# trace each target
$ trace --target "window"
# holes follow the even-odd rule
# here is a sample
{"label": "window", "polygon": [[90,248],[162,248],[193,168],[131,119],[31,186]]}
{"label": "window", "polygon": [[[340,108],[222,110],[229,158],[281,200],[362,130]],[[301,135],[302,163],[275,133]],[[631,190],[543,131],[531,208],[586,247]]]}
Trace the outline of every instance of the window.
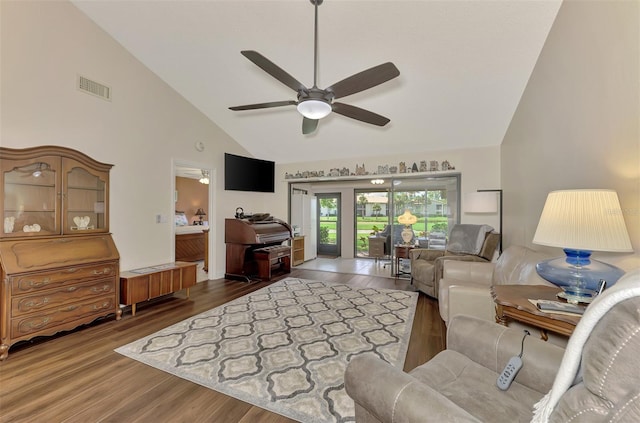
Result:
{"label": "window", "polygon": [[354,252],[356,257],[369,257],[369,237],[384,229],[389,224],[397,224],[397,217],[401,215],[407,210],[418,218],[417,222],[410,227],[414,233],[414,243],[426,247],[430,232],[447,235],[452,226],[460,220],[459,212],[460,196],[460,175],[407,178],[398,178],[392,179],[385,184],[381,190],[379,186],[374,189],[364,189],[354,190],[355,219],[355,227]]}

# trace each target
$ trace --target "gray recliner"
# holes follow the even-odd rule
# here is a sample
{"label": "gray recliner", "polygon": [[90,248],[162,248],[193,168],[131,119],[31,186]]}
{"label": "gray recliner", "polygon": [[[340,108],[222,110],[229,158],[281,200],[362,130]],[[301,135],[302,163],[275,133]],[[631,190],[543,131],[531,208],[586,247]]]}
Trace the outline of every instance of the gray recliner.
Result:
{"label": "gray recliner", "polygon": [[[454,250],[450,245],[445,249],[423,249],[417,248],[410,251],[411,269],[411,279],[416,288],[422,292],[434,298],[438,298],[439,290],[439,282],[442,277],[442,268],[445,260],[454,260],[487,262],[491,261],[500,242],[500,233],[488,232],[484,234],[484,241],[478,253],[460,252]],[[471,225],[456,225],[452,230],[452,234],[458,229],[462,227]],[[473,225],[474,226],[485,226],[483,225]]]}
{"label": "gray recliner", "polygon": [[442,277],[439,281],[438,305],[440,314],[446,325],[452,316],[459,313],[470,315],[491,321],[495,321],[495,305],[491,293],[491,286],[496,285],[554,285],[540,277],[536,271],[536,264],[551,257],[546,254],[535,251],[523,246],[512,245],[505,249],[496,262],[475,262],[449,261],[443,267]]}
{"label": "gray recliner", "polygon": [[426,363],[406,373],[371,354],[358,355],[349,362],[345,375],[345,387],[348,394],[355,402],[355,414],[357,423],[401,422],[530,422],[534,414],[534,406],[552,389],[554,401],[549,401],[547,420],[538,414],[535,421],[564,422],[640,422],[640,368],[638,360],[640,353],[640,269],[620,278],[615,286],[603,292],[587,309],[569,341],[567,350],[528,335],[524,341],[523,366],[508,390],[502,391],[496,385],[497,377],[511,357],[520,354],[523,332],[470,316],[457,315],[452,318],[448,330],[447,348]]}

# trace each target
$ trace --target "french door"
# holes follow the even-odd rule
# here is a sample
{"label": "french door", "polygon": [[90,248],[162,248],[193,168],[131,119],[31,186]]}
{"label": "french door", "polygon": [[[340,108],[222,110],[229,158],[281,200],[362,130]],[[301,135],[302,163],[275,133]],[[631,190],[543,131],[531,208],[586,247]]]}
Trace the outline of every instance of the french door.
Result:
{"label": "french door", "polygon": [[318,255],[324,255],[338,257],[341,255],[340,247],[341,243],[341,224],[340,220],[341,200],[339,193],[323,193],[316,195],[318,203],[317,208],[317,220],[318,224],[317,233],[317,249]]}

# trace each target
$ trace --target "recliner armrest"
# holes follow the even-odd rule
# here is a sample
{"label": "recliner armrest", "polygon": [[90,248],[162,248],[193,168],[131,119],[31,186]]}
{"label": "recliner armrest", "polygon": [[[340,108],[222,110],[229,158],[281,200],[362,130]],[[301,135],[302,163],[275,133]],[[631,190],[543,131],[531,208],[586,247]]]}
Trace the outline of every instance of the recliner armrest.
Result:
{"label": "recliner armrest", "polygon": [[[510,358],[520,353],[524,332],[473,317],[462,315],[452,316],[447,333],[447,349],[454,350],[466,356],[473,361],[499,374],[503,370]],[[550,390],[559,368],[564,353],[564,349],[556,345],[540,340],[533,335],[525,338],[522,359],[524,364],[516,378],[517,382],[541,393],[545,393]]]}
{"label": "recliner armrest", "polygon": [[444,256],[436,258],[434,265],[434,284],[437,294],[439,291],[439,281],[443,278],[445,263],[456,262],[479,263],[487,263],[486,259],[479,256],[471,255],[463,255],[445,254]]}
{"label": "recliner armrest", "polygon": [[454,279],[462,281],[471,281],[474,283],[486,282],[487,286],[491,285],[493,277],[493,271],[496,264],[489,262],[475,262],[455,261],[447,261],[443,268],[443,278],[450,279]]}
{"label": "recliner armrest", "polygon": [[[474,417],[444,396],[419,380],[371,354],[364,354],[353,357],[347,367],[345,374],[345,387],[347,394],[356,402],[356,419],[358,419],[358,406],[362,408],[372,417],[381,422],[409,421],[426,421],[441,422],[445,421],[468,422],[480,421]],[[370,418],[365,421],[375,421]]]}
{"label": "recliner armrest", "polygon": [[447,301],[448,317],[447,322],[454,316],[458,314],[462,314],[479,318],[486,321],[495,322],[495,304],[490,292],[490,285],[478,284],[460,284],[456,285],[456,281],[447,281],[448,289]]}
{"label": "recliner armrest", "polygon": [[414,248],[409,251],[409,255],[412,262],[415,260],[419,260],[434,261],[439,257],[444,256],[445,252],[444,250],[423,249],[419,248]]}

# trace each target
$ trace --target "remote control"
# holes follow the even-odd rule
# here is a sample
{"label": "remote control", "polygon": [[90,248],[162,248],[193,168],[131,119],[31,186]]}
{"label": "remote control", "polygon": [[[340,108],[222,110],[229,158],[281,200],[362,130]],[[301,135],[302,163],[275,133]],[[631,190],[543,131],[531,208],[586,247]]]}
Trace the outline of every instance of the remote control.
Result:
{"label": "remote control", "polygon": [[497,379],[497,385],[499,389],[503,390],[507,390],[515,378],[517,374],[521,368],[523,364],[522,359],[518,356],[513,356],[509,361],[504,369]]}

